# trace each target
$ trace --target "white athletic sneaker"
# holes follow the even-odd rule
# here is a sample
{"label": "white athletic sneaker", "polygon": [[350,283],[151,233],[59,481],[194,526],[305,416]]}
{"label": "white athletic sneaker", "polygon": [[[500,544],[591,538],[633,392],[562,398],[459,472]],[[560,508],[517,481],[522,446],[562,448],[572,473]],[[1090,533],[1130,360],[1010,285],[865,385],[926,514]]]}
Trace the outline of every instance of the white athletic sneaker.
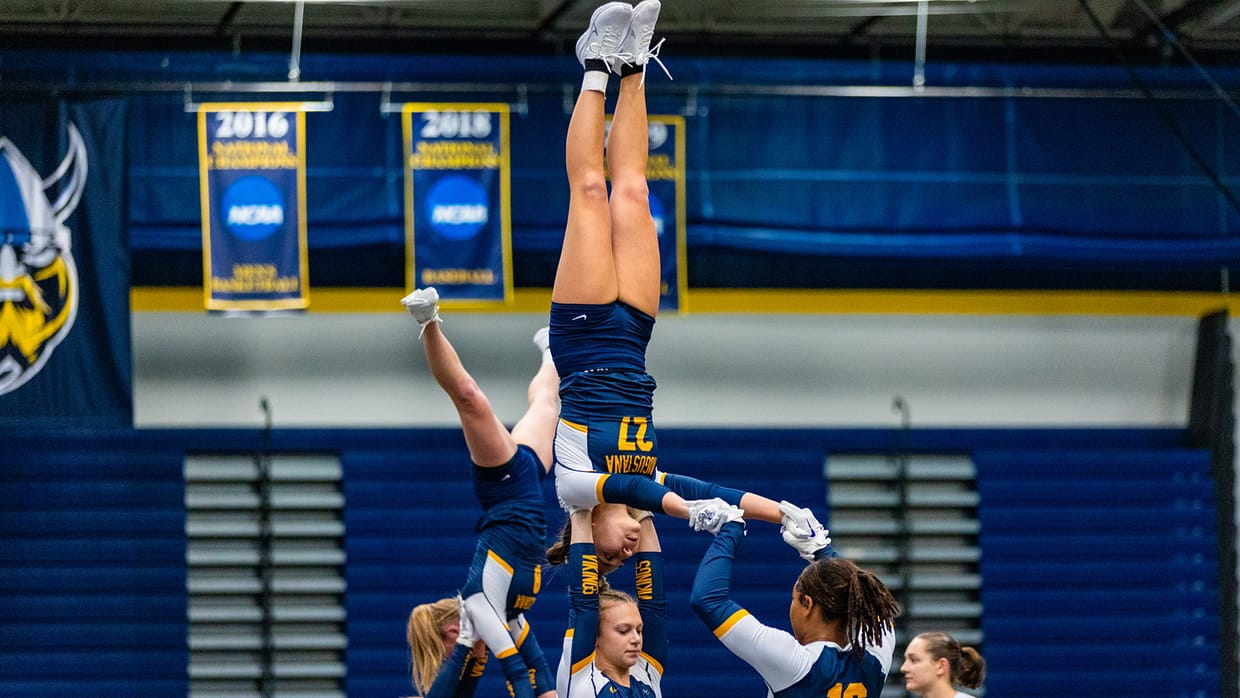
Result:
{"label": "white athletic sneaker", "polygon": [[655,27],[661,8],[660,0],[643,0],[634,8],[629,27],[622,50],[633,55],[636,65],[644,65],[647,61],[651,48],[651,44]]}
{"label": "white athletic sneaker", "polygon": [[533,342],[540,352],[546,352],[549,347],[549,327],[541,327],[533,336]]}
{"label": "white athletic sneaker", "polygon": [[423,331],[419,333],[419,338],[430,323],[441,323],[442,321],[438,313],[439,294],[434,287],[428,287],[424,289],[418,289],[403,298],[401,302],[419,324]]}
{"label": "white athletic sneaker", "polygon": [[576,46],[576,52],[579,62],[585,67],[588,60],[603,60],[610,71],[616,72],[619,64],[629,62],[633,59],[621,55],[620,44],[628,30],[634,7],[626,2],[608,2],[596,9],[592,15],[589,26],[579,39]]}
{"label": "white athletic sneaker", "polygon": [[671,75],[658,57],[663,40],[651,47],[651,44],[656,24],[661,8],[660,0],[643,0],[633,10],[628,31],[625,36],[621,46],[621,55],[629,57],[632,65],[641,67],[644,81],[644,70],[650,60],[654,60],[671,80]]}

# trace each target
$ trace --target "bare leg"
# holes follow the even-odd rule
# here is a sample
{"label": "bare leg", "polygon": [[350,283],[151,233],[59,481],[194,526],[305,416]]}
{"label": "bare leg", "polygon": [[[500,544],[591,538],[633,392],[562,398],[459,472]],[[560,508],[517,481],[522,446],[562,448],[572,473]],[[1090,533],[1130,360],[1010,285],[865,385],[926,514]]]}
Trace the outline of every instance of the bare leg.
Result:
{"label": "bare leg", "polygon": [[661,271],[657,233],[650,213],[646,172],[648,156],[648,126],[645,94],[640,73],[624,77],[620,83],[620,94],[611,128],[607,160],[612,179],[613,189],[610,205],[613,252],[618,282],[618,299],[652,316],[657,314],[660,295]]}
{"label": "bare leg", "polygon": [[439,323],[430,323],[425,326],[422,338],[423,348],[433,376],[452,401],[458,413],[472,462],[480,467],[496,467],[506,464],[516,452],[516,441],[493,411],[488,399],[465,368],[454,348],[443,333]]}
{"label": "bare leg", "polygon": [[516,443],[526,445],[533,449],[542,463],[545,470],[549,472],[553,464],[553,447],[555,432],[559,414],[559,403],[558,398],[559,378],[553,363],[544,363],[530,383],[527,392],[528,410],[512,429],[512,437]]}
{"label": "bare leg", "polygon": [[570,189],[570,201],[565,235],[551,299],[560,303],[604,304],[614,301],[618,295],[616,268],[612,251],[612,234],[603,159],[605,94],[595,90],[582,90],[576,102],[566,138],[566,167]]}

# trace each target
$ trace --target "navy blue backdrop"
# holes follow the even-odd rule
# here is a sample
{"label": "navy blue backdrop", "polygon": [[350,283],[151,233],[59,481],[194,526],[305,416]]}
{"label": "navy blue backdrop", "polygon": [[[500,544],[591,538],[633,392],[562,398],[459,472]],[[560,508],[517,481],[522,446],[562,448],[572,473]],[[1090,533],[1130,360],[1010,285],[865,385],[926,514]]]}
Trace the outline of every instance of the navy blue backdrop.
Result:
{"label": "navy blue backdrop", "polygon": [[[931,64],[927,80],[932,87],[978,86],[998,96],[828,97],[819,88],[846,85],[908,85],[907,66],[890,63],[678,57],[667,47],[674,83],[653,75],[648,88],[651,113],[686,114],[689,282],[698,287],[1126,288],[1218,290],[1220,271],[1239,258],[1240,118],[1209,93],[1199,74],[1178,67],[1144,68],[1140,78],[1151,87],[1193,92],[1189,97],[1145,100],[1120,67]],[[495,100],[512,103],[514,276],[517,287],[550,287],[566,209],[563,140],[579,69],[572,57],[344,57],[304,56],[303,80],[422,81],[419,89],[391,94],[393,101]],[[310,277],[314,286],[402,286],[404,276],[399,118],[381,113],[379,90],[334,92],[334,111],[307,116]],[[194,119],[180,90],[130,95],[130,224],[138,285],[196,285],[201,274]],[[9,78],[88,86],[95,80],[284,80],[285,60],[279,56],[95,54],[45,56],[32,52],[0,52]],[[1212,77],[1228,88],[1240,84],[1240,69],[1214,69]],[[193,93],[192,99],[244,98],[244,93]],[[1079,89],[1078,93],[1037,96],[1042,88]],[[474,83],[468,92],[451,92],[449,82]]]}

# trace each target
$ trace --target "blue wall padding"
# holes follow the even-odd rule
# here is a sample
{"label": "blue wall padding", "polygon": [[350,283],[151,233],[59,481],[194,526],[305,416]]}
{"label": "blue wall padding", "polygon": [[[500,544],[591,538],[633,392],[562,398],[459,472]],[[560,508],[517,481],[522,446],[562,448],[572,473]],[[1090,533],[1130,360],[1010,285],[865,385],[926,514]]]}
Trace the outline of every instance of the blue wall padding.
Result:
{"label": "blue wall padding", "polygon": [[983,618],[989,676],[986,692],[1009,698],[1070,694],[1076,696],[1173,696],[1186,698],[1219,695],[1219,597],[1213,484],[1210,453],[1198,450],[1090,449],[1029,449],[1017,451],[986,450],[975,453],[979,496]]}

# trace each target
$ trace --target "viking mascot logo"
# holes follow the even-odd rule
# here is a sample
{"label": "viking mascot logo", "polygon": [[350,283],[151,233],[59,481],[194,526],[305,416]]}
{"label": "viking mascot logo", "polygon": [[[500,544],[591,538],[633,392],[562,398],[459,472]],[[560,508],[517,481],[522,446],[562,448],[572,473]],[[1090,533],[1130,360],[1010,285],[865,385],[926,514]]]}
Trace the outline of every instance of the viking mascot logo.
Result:
{"label": "viking mascot logo", "polygon": [[44,179],[8,138],[0,136],[0,395],[16,390],[38,373],[73,326],[78,306],[79,289],[76,265],[71,250],[72,234],[64,222],[76,209],[85,185],[88,165],[85,145],[76,127],[70,123],[68,127],[68,148],[65,157],[54,173]]}

